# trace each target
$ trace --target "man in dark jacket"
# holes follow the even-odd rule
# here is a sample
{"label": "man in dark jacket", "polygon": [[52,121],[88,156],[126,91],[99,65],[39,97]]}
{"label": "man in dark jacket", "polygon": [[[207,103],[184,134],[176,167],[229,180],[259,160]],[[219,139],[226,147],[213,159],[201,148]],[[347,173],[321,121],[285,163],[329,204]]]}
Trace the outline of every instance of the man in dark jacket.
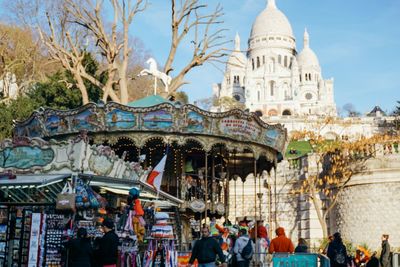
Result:
{"label": "man in dark jacket", "polygon": [[66,243],[66,248],[69,249],[69,257],[68,266],[75,267],[91,267],[91,263],[93,251],[90,241],[87,237],[87,230],[84,228],[79,228],[77,232],[77,237],[71,240]]}
{"label": "man in dark jacket", "polygon": [[382,250],[379,261],[381,267],[389,267],[391,266],[390,257],[390,246],[388,242],[389,236],[390,235],[384,234],[382,236]]}
{"label": "man in dark jacket", "polygon": [[190,267],[197,258],[198,264],[199,262],[199,267],[215,267],[216,256],[218,255],[220,261],[225,265],[225,257],[217,241],[212,237],[210,237],[210,231],[208,227],[202,227],[202,238],[196,242],[193,248],[191,257],[189,261],[188,267]]}
{"label": "man in dark jacket", "polygon": [[341,237],[341,234],[337,232],[333,236],[333,241],[329,243],[327,254],[327,255],[330,260],[330,266],[333,267],[347,267],[348,257],[346,248]]}
{"label": "man in dark jacket", "polygon": [[111,219],[107,218],[102,222],[102,227],[105,234],[99,241],[98,245],[99,247],[96,253],[97,260],[99,260],[102,267],[116,267],[118,256],[118,249],[119,239],[114,230],[114,223]]}

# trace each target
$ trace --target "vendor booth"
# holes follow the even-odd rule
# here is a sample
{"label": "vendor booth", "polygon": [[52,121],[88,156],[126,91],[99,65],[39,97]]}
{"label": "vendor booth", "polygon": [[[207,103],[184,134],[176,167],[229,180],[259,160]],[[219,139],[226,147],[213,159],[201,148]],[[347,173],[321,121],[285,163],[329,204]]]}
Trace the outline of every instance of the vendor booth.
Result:
{"label": "vendor booth", "polygon": [[[34,113],[25,121],[16,123],[13,140],[4,140],[0,148],[0,172],[5,175],[0,181],[0,186],[6,189],[1,201],[4,205],[11,202],[46,203],[54,203],[61,191],[65,189],[66,181],[76,185],[76,179],[91,187],[94,192],[107,199],[108,206],[117,211],[121,202],[125,202],[130,188],[136,188],[141,191],[139,197],[144,208],[150,205],[160,208],[169,216],[162,214],[158,218],[152,218],[153,225],[157,225],[157,221],[171,221],[173,235],[166,238],[165,248],[188,249],[188,244],[198,236],[199,225],[220,218],[227,218],[230,212],[229,201],[229,184],[231,180],[244,179],[250,174],[259,179],[261,173],[275,167],[285,146],[287,132],[281,125],[269,125],[260,120],[255,114],[237,110],[221,113],[213,113],[202,110],[192,105],[183,105],[166,101],[160,104],[157,96],[152,96],[126,106],[111,102],[104,105],[89,104],[75,110],[65,111],[42,109]],[[161,167],[163,173],[160,190],[156,190],[154,184],[148,183],[149,174],[153,171],[159,171]],[[154,231],[150,230],[149,242],[147,251],[152,251],[150,245],[159,245],[156,226]]]}

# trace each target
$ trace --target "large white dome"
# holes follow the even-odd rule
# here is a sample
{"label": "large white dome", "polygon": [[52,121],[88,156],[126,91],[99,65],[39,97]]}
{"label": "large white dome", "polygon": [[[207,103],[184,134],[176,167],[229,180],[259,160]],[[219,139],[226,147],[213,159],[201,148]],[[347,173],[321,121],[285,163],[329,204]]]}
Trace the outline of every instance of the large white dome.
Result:
{"label": "large white dome", "polygon": [[273,34],[276,34],[288,36],[294,38],[292,28],[290,23],[286,16],[276,7],[274,0],[269,0],[268,3],[267,8],[258,15],[252,27],[251,34],[251,38],[258,36]]}

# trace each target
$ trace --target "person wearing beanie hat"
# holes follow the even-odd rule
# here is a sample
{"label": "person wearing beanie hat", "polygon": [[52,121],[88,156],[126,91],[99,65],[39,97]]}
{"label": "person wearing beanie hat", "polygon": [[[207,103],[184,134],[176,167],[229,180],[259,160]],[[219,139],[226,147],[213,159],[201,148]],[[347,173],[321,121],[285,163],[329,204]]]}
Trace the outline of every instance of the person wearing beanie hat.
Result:
{"label": "person wearing beanie hat", "polygon": [[289,238],[286,237],[284,228],[282,227],[278,227],[275,232],[276,232],[277,237],[273,239],[272,240],[269,249],[269,253],[282,252],[294,253],[294,246],[292,242]]}
{"label": "person wearing beanie hat", "polygon": [[96,258],[99,262],[101,267],[116,267],[118,256],[118,249],[119,239],[117,235],[114,231],[114,224],[113,220],[109,218],[105,218],[102,224],[102,228],[104,232],[104,236],[100,239],[98,245],[99,245],[98,249],[95,254]]}

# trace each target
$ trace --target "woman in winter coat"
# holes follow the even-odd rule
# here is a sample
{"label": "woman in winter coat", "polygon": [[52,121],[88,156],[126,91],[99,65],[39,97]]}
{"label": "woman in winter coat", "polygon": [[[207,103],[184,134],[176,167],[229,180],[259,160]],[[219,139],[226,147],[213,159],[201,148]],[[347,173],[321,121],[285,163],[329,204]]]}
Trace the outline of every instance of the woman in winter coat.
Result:
{"label": "woman in winter coat", "polygon": [[79,228],[77,234],[77,238],[71,240],[67,242],[66,246],[69,250],[69,259],[68,266],[75,267],[91,267],[91,264],[93,251],[90,240],[87,237],[87,232],[85,228]]}
{"label": "woman in winter coat", "polygon": [[347,253],[346,248],[343,243],[340,233],[336,232],[333,236],[333,241],[329,244],[327,254],[328,258],[330,259],[331,267],[346,267],[347,265],[347,259],[348,257]]}

